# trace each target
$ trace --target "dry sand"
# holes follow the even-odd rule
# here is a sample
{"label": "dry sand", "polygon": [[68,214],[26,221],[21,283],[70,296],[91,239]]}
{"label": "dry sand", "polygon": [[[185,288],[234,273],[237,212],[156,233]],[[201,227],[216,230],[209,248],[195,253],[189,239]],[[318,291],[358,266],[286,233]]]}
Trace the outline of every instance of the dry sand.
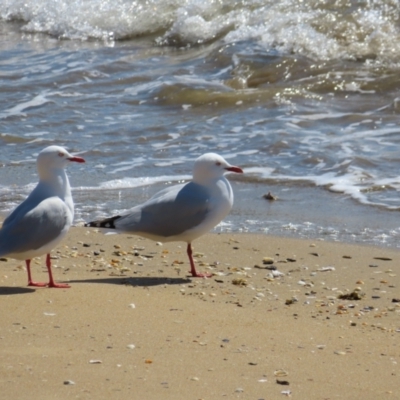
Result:
{"label": "dry sand", "polygon": [[[194,242],[198,271],[212,271],[216,275],[209,279],[190,278],[187,273],[189,269],[185,244],[175,243],[160,245],[144,239],[122,235],[106,235],[81,227],[74,227],[61,245],[53,251],[56,281],[71,283],[71,289],[28,288],[24,262],[10,260],[1,262],[0,287],[1,314],[0,335],[0,399],[182,399],[186,400],[243,399],[281,399],[289,396],[294,399],[400,399],[400,275],[398,271],[400,252],[395,250],[307,240],[297,240],[249,234],[209,234]],[[48,280],[43,258],[33,261],[33,275],[35,280]],[[273,264],[264,264],[264,257],[273,258]],[[350,299],[339,299],[341,295],[348,295]]]}

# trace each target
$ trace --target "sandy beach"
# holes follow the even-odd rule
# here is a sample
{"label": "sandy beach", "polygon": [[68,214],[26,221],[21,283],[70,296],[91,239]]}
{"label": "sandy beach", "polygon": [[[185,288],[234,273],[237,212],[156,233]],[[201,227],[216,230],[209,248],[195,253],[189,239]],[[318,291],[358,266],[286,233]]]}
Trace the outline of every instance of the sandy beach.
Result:
{"label": "sandy beach", "polygon": [[[399,399],[400,325],[400,276],[397,272],[400,252],[392,249],[359,246],[315,240],[300,240],[249,234],[208,234],[194,242],[198,270],[215,273],[211,279],[190,278],[185,243],[160,244],[128,235],[108,235],[81,227],[72,227],[65,241],[52,252],[56,282],[70,282],[71,289],[28,288],[24,261],[1,260],[0,389],[0,399],[204,399],[322,399]],[[35,280],[47,280],[43,257],[31,263]]]}

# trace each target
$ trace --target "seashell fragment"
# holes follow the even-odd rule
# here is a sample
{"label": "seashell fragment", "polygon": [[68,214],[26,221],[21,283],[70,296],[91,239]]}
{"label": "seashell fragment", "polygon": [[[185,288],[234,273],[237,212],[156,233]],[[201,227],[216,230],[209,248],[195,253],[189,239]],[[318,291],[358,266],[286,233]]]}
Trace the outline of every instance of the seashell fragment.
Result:
{"label": "seashell fragment", "polygon": [[282,369],[281,369],[274,371],[274,376],[279,377],[281,377],[288,376],[288,372]]}
{"label": "seashell fragment", "polygon": [[335,267],[333,266],[328,266],[320,268],[319,267],[318,271],[323,272],[331,271],[335,271]]}

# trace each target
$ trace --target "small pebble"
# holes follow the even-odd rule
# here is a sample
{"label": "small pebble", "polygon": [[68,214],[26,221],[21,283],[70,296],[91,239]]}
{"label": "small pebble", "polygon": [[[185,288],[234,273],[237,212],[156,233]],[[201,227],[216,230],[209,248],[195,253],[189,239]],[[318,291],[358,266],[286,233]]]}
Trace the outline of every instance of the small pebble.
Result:
{"label": "small pebble", "polygon": [[284,385],[289,385],[289,381],[285,380],[281,380],[277,379],[276,382],[277,384]]}
{"label": "small pebble", "polygon": [[274,259],[270,257],[264,257],[263,260],[263,264],[272,264],[274,263]]}

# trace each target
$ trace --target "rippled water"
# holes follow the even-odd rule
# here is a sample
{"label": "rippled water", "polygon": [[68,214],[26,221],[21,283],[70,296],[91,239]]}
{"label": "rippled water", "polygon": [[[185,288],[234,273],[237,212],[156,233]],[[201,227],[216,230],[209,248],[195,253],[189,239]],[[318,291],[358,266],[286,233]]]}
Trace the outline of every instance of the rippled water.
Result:
{"label": "rippled water", "polygon": [[[234,210],[219,229],[256,232],[383,244],[396,247],[400,232],[397,213],[400,208],[399,96],[400,82],[400,5],[399,1],[302,1],[294,0],[205,1],[175,0],[142,1],[104,0],[71,1],[37,0],[32,3],[14,0],[0,0],[0,101],[0,212],[3,216],[27,195],[36,179],[34,160],[38,152],[47,145],[58,142],[88,159],[84,166],[70,166],[69,172],[77,206],[77,221],[129,208],[165,185],[189,178],[194,158],[205,152],[216,151],[245,169],[245,175],[231,177],[236,195]],[[261,197],[269,191],[278,196],[278,201],[269,202]]]}

